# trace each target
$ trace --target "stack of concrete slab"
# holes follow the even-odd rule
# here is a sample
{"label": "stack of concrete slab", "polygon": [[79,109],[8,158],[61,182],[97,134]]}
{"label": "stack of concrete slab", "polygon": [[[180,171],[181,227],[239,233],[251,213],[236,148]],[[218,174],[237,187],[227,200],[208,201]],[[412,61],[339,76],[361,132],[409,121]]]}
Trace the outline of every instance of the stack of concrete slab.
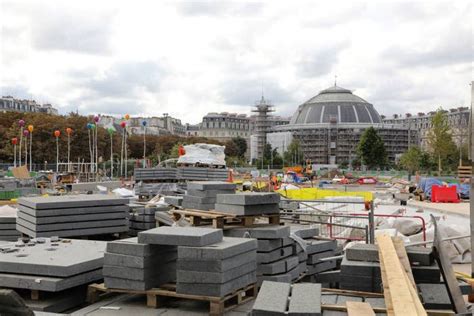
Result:
{"label": "stack of concrete slab", "polygon": [[6,205],[1,207],[0,208],[0,240],[5,241],[16,241],[21,235],[16,229],[17,209]]}
{"label": "stack of concrete slab", "polygon": [[[377,292],[382,292],[383,287],[382,284],[377,246],[368,244],[356,244],[346,250],[341,264],[340,277],[340,288],[343,289],[364,291]],[[431,248],[417,247],[407,248],[407,254],[410,261],[413,275],[416,283],[440,283],[440,271],[438,265],[433,262],[433,256]]]}
{"label": "stack of concrete slab", "polygon": [[287,283],[264,281],[260,289],[252,309],[252,315],[256,316],[271,315],[307,315],[318,316],[322,315],[321,306],[321,285],[319,284],[304,283],[291,285]]}
{"label": "stack of concrete slab", "polygon": [[136,290],[147,290],[154,287],[158,287],[163,284],[176,281],[176,270],[177,246],[167,246],[146,244],[138,243],[137,238],[128,238],[130,239],[119,240],[107,243],[107,248],[104,257],[104,266],[103,271],[105,287],[110,288]]}
{"label": "stack of concrete slab", "polygon": [[228,176],[228,170],[224,168],[215,168],[193,167],[179,167],[177,170],[177,177],[179,180],[200,181],[223,181],[227,180]]}
{"label": "stack of concrete slab", "polygon": [[135,181],[162,181],[177,180],[177,168],[134,168],[134,175]]}
{"label": "stack of concrete slab", "polygon": [[209,210],[215,208],[216,198],[217,194],[235,194],[236,186],[235,184],[221,181],[199,181],[197,182],[188,182],[187,187],[187,193],[183,196],[183,200],[182,204],[183,208],[202,210]]}
{"label": "stack of concrete slab", "polygon": [[166,195],[172,194],[177,191],[179,187],[178,183],[164,182],[148,182],[140,181],[135,185],[134,190],[137,195],[150,196],[156,196],[157,194]]}
{"label": "stack of concrete slab", "polygon": [[289,283],[299,278],[306,270],[306,262],[304,259],[300,260],[300,255],[296,249],[296,243],[290,236],[290,226],[267,225],[265,226],[233,228],[225,231],[226,236],[237,237],[248,237],[257,239],[257,280],[259,285],[265,280],[283,282]]}
{"label": "stack of concrete slab", "polygon": [[160,212],[165,212],[169,210],[169,206],[162,204],[153,205],[133,204],[129,204],[130,209],[129,228],[128,234],[131,236],[137,236],[138,232],[154,228],[156,227],[155,213]]}
{"label": "stack of concrete slab", "polygon": [[63,237],[86,236],[119,233],[128,231],[128,224],[129,200],[113,196],[97,194],[98,195],[74,195],[39,197],[21,198],[18,200],[19,208],[16,229],[20,232],[32,237],[47,237],[56,236]]}
{"label": "stack of concrete slab", "polygon": [[247,192],[249,193],[231,194],[218,194],[216,199],[215,210],[218,211],[230,213],[238,215],[253,215],[274,214],[279,213],[279,209],[280,195],[277,193],[267,193]]}
{"label": "stack of concrete slab", "polygon": [[225,237],[221,242],[206,246],[199,247],[179,246],[178,251],[177,293],[195,295],[202,295],[218,297],[222,297],[256,282],[257,256],[257,241],[254,239]]}
{"label": "stack of concrete slab", "polygon": [[165,196],[164,198],[164,202],[170,205],[179,207],[182,206],[183,200],[183,196],[179,195],[175,195],[177,196]]}
{"label": "stack of concrete slab", "polygon": [[85,240],[53,240],[49,238],[38,238],[30,240],[27,244],[21,242],[2,244],[0,254],[0,283],[3,287],[12,288],[36,290],[51,292],[57,292],[96,281],[102,279],[102,272],[103,260],[106,242]]}

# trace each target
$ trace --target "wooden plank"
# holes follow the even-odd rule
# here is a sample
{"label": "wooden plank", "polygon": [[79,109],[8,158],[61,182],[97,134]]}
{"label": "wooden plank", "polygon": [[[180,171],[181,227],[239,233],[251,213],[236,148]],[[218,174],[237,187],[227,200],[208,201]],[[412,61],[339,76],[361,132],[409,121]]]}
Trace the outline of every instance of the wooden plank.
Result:
{"label": "wooden plank", "polygon": [[375,316],[375,314],[370,304],[366,302],[347,301],[346,303],[348,316]]}
{"label": "wooden plank", "polygon": [[[450,310],[426,310],[428,316],[455,316],[455,312],[454,312]],[[324,310],[343,311],[343,312],[347,311],[347,306],[345,305],[321,304],[322,310]],[[385,308],[373,307],[372,308],[375,313],[387,313],[387,309]]]}
{"label": "wooden plank", "polygon": [[390,294],[390,290],[388,285],[388,281],[385,267],[383,263],[383,254],[382,254],[379,249],[379,257],[380,265],[383,290],[385,300],[385,304],[387,308],[387,316],[394,316],[394,313],[392,299]]}
{"label": "wooden plank", "polygon": [[416,283],[415,283],[410,264],[406,251],[406,249],[403,240],[399,237],[393,237],[392,240],[399,259],[405,271],[406,272],[412,286],[416,289]]}
{"label": "wooden plank", "polygon": [[382,254],[381,261],[381,266],[383,265],[385,269],[386,279],[390,291],[390,295],[393,307],[394,313],[397,316],[414,315],[427,315],[424,310],[419,310],[416,301],[419,301],[419,297],[413,297],[413,296],[410,290],[411,285],[407,282],[406,273],[399,259],[393,243],[389,235],[384,234],[377,236],[377,240],[379,247],[379,255]]}
{"label": "wooden plank", "polygon": [[360,291],[348,290],[339,289],[327,288],[322,288],[322,292],[325,293],[334,293],[348,295],[355,296],[372,297],[376,297],[380,298],[384,297],[384,295],[380,293],[376,293]]}

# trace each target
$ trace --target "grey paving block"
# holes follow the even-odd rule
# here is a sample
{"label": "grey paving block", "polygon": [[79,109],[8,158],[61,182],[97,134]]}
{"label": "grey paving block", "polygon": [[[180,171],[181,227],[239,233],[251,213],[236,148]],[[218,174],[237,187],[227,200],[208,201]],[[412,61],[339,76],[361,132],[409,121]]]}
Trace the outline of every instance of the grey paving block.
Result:
{"label": "grey paving block", "polygon": [[31,237],[49,237],[53,236],[64,237],[71,237],[88,236],[126,232],[128,231],[128,224],[123,226],[102,227],[92,228],[75,229],[69,230],[61,230],[42,232],[37,232],[33,230],[27,228],[21,225],[17,224],[17,231],[25,234]]}
{"label": "grey paving block", "polygon": [[183,198],[183,203],[188,204],[188,203],[197,204],[215,204],[216,202],[216,198],[214,197],[201,197],[188,195],[184,195]]}
{"label": "grey paving block", "polygon": [[18,199],[18,204],[39,210],[42,209],[57,209],[73,207],[73,208],[101,206],[122,205],[129,203],[129,199],[117,197],[112,195],[95,194],[91,195],[70,195],[58,196],[36,197],[23,197]]}
{"label": "grey paving block", "polygon": [[71,208],[48,209],[44,209],[36,210],[36,209],[21,205],[18,206],[19,212],[26,214],[36,217],[63,216],[70,215],[68,216],[77,215],[91,214],[106,213],[111,213],[115,212],[120,213],[125,213],[129,211],[129,207],[126,205],[102,206],[94,206]]}
{"label": "grey paving block", "polygon": [[288,305],[288,298],[290,294],[291,289],[291,285],[287,283],[268,281],[263,281],[259,292],[252,309],[252,315],[256,316],[285,315],[287,311]]}
{"label": "grey paving block", "polygon": [[300,262],[306,262],[308,258],[308,254],[305,252],[300,252],[299,254],[298,252],[298,257]]}
{"label": "grey paving block", "polygon": [[337,264],[336,260],[331,260],[333,261],[327,261],[323,262],[313,265],[307,265],[307,273],[308,275],[312,275],[316,273],[318,273],[336,268]]}
{"label": "grey paving block", "polygon": [[168,278],[169,282],[176,279],[176,262],[159,263],[154,265],[148,268],[143,269],[139,268],[132,268],[121,266],[112,266],[104,265],[103,269],[103,273],[104,277],[109,277],[126,278],[130,280],[141,281],[145,281],[149,279],[158,278]]}
{"label": "grey paving block", "polygon": [[0,272],[5,273],[9,273],[26,274],[38,276],[42,275],[47,276],[66,277],[101,268],[103,264],[103,257],[106,245],[106,242],[101,241],[79,240],[72,240],[68,243],[59,242],[56,246],[51,246],[49,240],[43,244],[37,244],[32,247],[21,247],[17,252],[3,253],[0,254]]}
{"label": "grey paving block", "polygon": [[269,252],[274,250],[283,246],[282,239],[258,239],[257,242],[257,251],[260,252]]}
{"label": "grey paving block", "polygon": [[282,260],[270,263],[263,264],[259,264],[257,270],[257,274],[260,275],[270,275],[286,273],[296,267],[299,263],[298,258],[294,256],[292,257],[286,258]]}
{"label": "grey paving block", "polygon": [[101,269],[91,271],[64,278],[47,276],[30,275],[7,273],[0,273],[0,283],[3,287],[10,288],[14,288],[36,290],[51,292],[56,292],[97,281],[103,278]]}
{"label": "grey paving block", "polygon": [[385,303],[385,299],[383,298],[365,298],[364,301],[368,303],[373,307],[378,308],[384,308],[386,307]]}
{"label": "grey paving block", "polygon": [[140,222],[130,221],[129,223],[129,227],[132,228],[139,230],[146,230],[151,229],[156,227],[156,222],[149,223],[145,222]]}
{"label": "grey paving block", "polygon": [[194,203],[183,201],[182,207],[186,209],[190,209],[205,210],[210,210],[215,208],[215,204],[213,203],[205,203],[207,204],[201,203]]}
{"label": "grey paving block", "polygon": [[207,190],[234,190],[236,189],[236,185],[232,183],[225,182],[219,181],[198,181],[194,182],[188,182],[187,185],[187,189],[190,190],[202,190],[200,191]]}
{"label": "grey paving block", "polygon": [[452,309],[451,301],[448,294],[447,289],[445,284],[417,284],[422,298],[423,306],[427,309]]}
{"label": "grey paving block", "polygon": [[125,219],[128,215],[126,211],[121,212],[103,213],[91,214],[73,215],[75,214],[60,216],[36,217],[20,211],[18,213],[18,217],[30,223],[39,225],[46,224],[67,223],[74,222],[101,221],[119,219]]}
{"label": "grey paving block", "polygon": [[109,253],[104,253],[104,265],[117,266],[142,269],[151,267],[165,262],[176,261],[177,259],[177,252],[164,252],[166,253],[161,253],[147,257],[140,257],[128,255]]}
{"label": "grey paving block", "polygon": [[17,220],[17,224],[27,228],[27,229],[32,230],[38,232],[44,232],[60,230],[68,230],[88,228],[98,228],[114,226],[120,226],[127,225],[128,221],[124,218],[120,219],[100,220],[96,221],[76,222],[65,223],[53,224],[42,224],[40,225],[31,223],[19,217]]}
{"label": "grey paving block", "polygon": [[168,204],[176,206],[182,206],[183,196],[165,196],[164,198],[164,202]]}
{"label": "grey paving block", "polygon": [[255,283],[257,280],[255,271],[230,281],[222,284],[202,283],[183,283],[179,282],[177,283],[176,292],[182,294],[200,295],[204,295],[218,297],[222,297],[248,285]]}
{"label": "grey paving block", "polygon": [[337,301],[337,294],[324,294],[324,292],[321,296],[321,303],[325,305],[335,305]]}
{"label": "grey paving block", "polygon": [[196,190],[188,189],[187,192],[188,195],[200,197],[214,197],[214,198],[219,194],[235,194],[235,190],[234,189],[230,190],[206,190],[204,191],[200,190]]}
{"label": "grey paving block", "polygon": [[291,231],[297,236],[303,239],[311,238],[319,235],[319,228],[299,228]]}
{"label": "grey paving block", "polygon": [[301,284],[294,284],[292,288],[291,294],[291,298],[289,304],[288,311],[288,315],[303,316],[321,316],[321,284],[299,283]]}
{"label": "grey paving block", "polygon": [[315,253],[322,252],[330,250],[334,250],[337,248],[337,244],[336,240],[306,240],[306,251],[309,255]]}
{"label": "grey paving block", "polygon": [[133,214],[130,216],[130,220],[140,222],[154,222],[155,220],[155,215],[154,213],[152,214]]}
{"label": "grey paving block", "polygon": [[257,255],[255,251],[248,251],[250,252],[240,254],[223,260],[220,259],[216,260],[188,260],[182,259],[178,260],[178,270],[188,270],[206,272],[220,272],[229,270],[242,265],[249,262],[257,260]]}
{"label": "grey paving block", "polygon": [[[7,230],[0,230],[0,237],[11,236],[17,236],[21,234],[15,229],[9,229]],[[16,228],[16,225],[15,226]]]}
{"label": "grey paving block", "polygon": [[0,223],[0,230],[15,230],[16,226],[16,221],[12,223]]}
{"label": "grey paving block", "polygon": [[278,204],[280,201],[280,196],[278,193],[258,192],[245,192],[247,193],[229,194],[221,194],[217,195],[217,203],[221,204],[242,205],[240,206],[249,205],[255,205],[274,204]]}
{"label": "grey paving block", "polygon": [[362,301],[364,300],[360,297],[352,296],[338,295],[337,297],[336,304],[339,305],[343,305],[345,306],[347,301],[363,302]]}
{"label": "grey paving block", "polygon": [[[55,313],[60,313],[65,312],[85,303],[87,289],[83,286],[73,288],[55,293],[49,293],[45,295],[44,292],[40,300],[34,300],[28,297],[23,297],[25,304],[30,308],[36,312]],[[48,316],[55,316],[53,313]]]}
{"label": "grey paving block", "polygon": [[228,282],[241,276],[252,272],[256,271],[257,266],[256,261],[253,261],[229,270],[222,272],[204,272],[181,270],[177,270],[177,282],[188,283],[213,283],[220,284]]}
{"label": "grey paving block", "polygon": [[223,234],[221,229],[190,227],[163,227],[165,226],[138,233],[138,242],[141,243],[156,244],[184,246],[205,246],[220,242],[223,240]]}
{"label": "grey paving block", "polygon": [[292,255],[293,254],[293,250],[291,246],[287,246],[287,247],[277,249],[273,251],[265,253],[257,253],[257,262],[260,263],[268,263],[277,261],[283,259]]}
{"label": "grey paving block", "polygon": [[12,217],[8,217],[2,216],[1,215],[0,213],[0,224],[12,224],[16,223],[16,216]]}
{"label": "grey paving block", "polygon": [[[361,261],[377,262],[379,261],[377,245],[367,244],[356,244],[346,250],[345,253],[346,257],[350,260]],[[434,258],[433,260],[432,248],[418,247],[410,247],[406,249],[408,257],[411,263],[415,263],[427,266],[432,265]]]}
{"label": "grey paving block", "polygon": [[287,258],[285,262],[286,264],[286,270],[289,271],[298,266],[300,263],[297,256],[293,256],[288,258]]}
{"label": "grey paving block", "polygon": [[414,278],[416,283],[438,283],[440,282],[441,274],[439,267],[436,262],[430,266],[413,266],[411,267],[413,275]]}
{"label": "grey paving block", "polygon": [[208,246],[197,247],[179,246],[178,249],[178,258],[190,260],[194,259],[201,260],[220,260],[235,256],[239,254],[248,252],[257,249],[257,242],[255,239],[245,238],[240,238],[224,237],[222,241]]}
{"label": "grey paving block", "polygon": [[113,277],[104,277],[104,283],[107,288],[119,289],[138,290],[142,291],[157,287],[161,285],[166,283],[173,282],[172,277],[172,275],[164,273],[165,274],[157,274],[152,278],[148,278],[144,281],[132,280],[123,278]]}
{"label": "grey paving block", "polygon": [[238,215],[253,215],[270,214],[274,214],[279,213],[279,204],[273,204],[251,205],[239,205],[225,204],[221,204],[215,203],[215,210],[217,211],[235,214]]}
{"label": "grey paving block", "polygon": [[308,260],[307,261],[309,265],[315,264],[320,262],[320,259],[331,257],[332,257],[335,255],[335,251],[331,250],[329,251],[328,251],[317,253],[312,254],[308,256]]}
{"label": "grey paving block", "polygon": [[232,228],[225,231],[226,236],[233,237],[248,237],[260,239],[280,239],[285,237],[289,237],[290,233],[290,226],[270,225],[255,227],[244,227]]}
{"label": "grey paving block", "polygon": [[327,271],[314,274],[313,277],[312,281],[315,283],[336,283],[340,282],[341,278],[341,274],[339,269],[334,271]]}
{"label": "grey paving block", "polygon": [[138,239],[136,238],[130,238],[108,242],[107,241],[106,251],[109,253],[121,254],[126,255],[143,257],[165,252],[177,252],[177,246],[166,246],[146,244],[142,244],[138,243]]}

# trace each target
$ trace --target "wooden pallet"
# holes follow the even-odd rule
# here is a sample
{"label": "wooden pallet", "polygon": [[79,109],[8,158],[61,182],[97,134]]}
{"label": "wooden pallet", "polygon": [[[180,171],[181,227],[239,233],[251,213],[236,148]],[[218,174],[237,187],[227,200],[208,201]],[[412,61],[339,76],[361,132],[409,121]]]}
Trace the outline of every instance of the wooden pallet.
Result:
{"label": "wooden pallet", "polygon": [[147,306],[153,308],[162,307],[164,298],[169,298],[186,299],[198,301],[207,301],[210,305],[210,315],[222,315],[226,312],[257,297],[257,288],[256,284],[252,284],[223,297],[204,296],[198,295],[180,294],[176,292],[176,284],[167,284],[163,285],[159,288],[155,288],[145,291],[116,289],[107,289],[103,283],[101,284],[93,284],[89,285],[87,293],[87,303],[93,303],[99,300],[101,295],[109,293],[121,293],[142,295],[146,295],[147,299]]}
{"label": "wooden pallet", "polygon": [[170,212],[176,221],[183,217],[188,218],[191,224],[195,226],[207,225],[212,224],[212,228],[224,228],[230,226],[242,226],[246,227],[256,225],[256,219],[268,219],[268,225],[280,225],[280,214],[257,215],[251,216],[241,216],[233,214],[209,210],[210,211],[194,210],[189,209],[185,210],[177,209],[175,210],[171,210]]}

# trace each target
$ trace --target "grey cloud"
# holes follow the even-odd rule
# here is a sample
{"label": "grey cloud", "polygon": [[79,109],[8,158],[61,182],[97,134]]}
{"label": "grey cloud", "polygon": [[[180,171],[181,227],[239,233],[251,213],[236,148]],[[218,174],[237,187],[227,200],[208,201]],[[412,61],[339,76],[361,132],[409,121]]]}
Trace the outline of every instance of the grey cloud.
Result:
{"label": "grey cloud", "polygon": [[132,115],[141,114],[146,107],[142,104],[138,103],[138,99],[129,99],[125,100],[117,99],[109,99],[111,100],[103,99],[94,100],[88,99],[90,100],[78,100],[76,101],[78,105],[71,110],[75,111],[76,107],[80,113],[85,113],[90,114],[95,113],[117,115],[122,115],[126,113]]}
{"label": "grey cloud", "polygon": [[308,77],[312,78],[322,76],[328,74],[336,63],[338,62],[339,53],[349,45],[349,41],[339,43],[335,44],[326,46],[323,49],[314,51],[312,54],[303,57],[299,62],[297,67],[298,75],[304,77]]}
{"label": "grey cloud", "polygon": [[245,16],[258,14],[262,11],[263,7],[263,3],[259,2],[249,2],[227,1],[184,1],[178,3],[177,8],[179,12],[185,15],[194,16],[218,16],[222,15]]}

